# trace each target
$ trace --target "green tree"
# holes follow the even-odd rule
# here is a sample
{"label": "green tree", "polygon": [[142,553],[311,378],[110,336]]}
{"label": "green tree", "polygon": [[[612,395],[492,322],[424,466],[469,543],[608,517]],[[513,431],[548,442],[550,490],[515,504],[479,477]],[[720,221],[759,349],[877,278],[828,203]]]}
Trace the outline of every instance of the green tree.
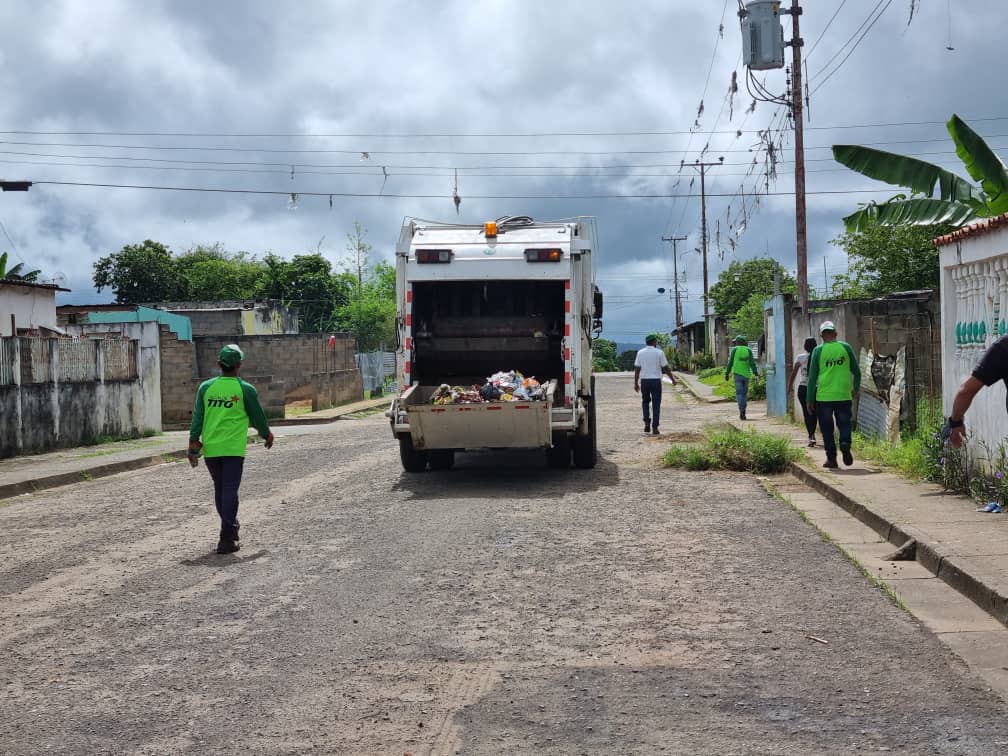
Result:
{"label": "green tree", "polygon": [[637,353],[637,350],[624,350],[619,356],[617,361],[619,369],[623,371],[630,371],[634,370],[634,365]]}
{"label": "green tree", "polygon": [[265,267],[261,281],[261,294],[266,297],[276,299],[298,311],[302,332],[319,332],[335,330],[336,310],[349,300],[348,288],[339,277],[333,275],[331,263],[320,254],[295,255],[289,262],[272,253],[265,256],[263,263]]}
{"label": "green tree", "polygon": [[14,280],[18,280],[30,283],[36,282],[41,272],[40,270],[24,271],[24,264],[20,263],[8,268],[8,253],[4,252],[0,254],[0,279]]}
{"label": "green tree", "polygon": [[354,335],[359,352],[368,352],[391,346],[394,342],[395,289],[395,272],[391,266],[380,264],[372,268],[369,261],[371,246],[365,239],[368,230],[355,220],[353,231],[346,235],[346,255],[341,261],[344,271],[340,276],[342,284],[349,292],[349,301],[336,311],[336,321],[340,329],[348,331]]}
{"label": "green tree", "polygon": [[616,343],[607,339],[598,338],[592,342],[593,358],[593,372],[616,372],[619,368],[616,353]]}
{"label": "green tree", "polygon": [[244,252],[228,253],[219,245],[208,246],[197,246],[175,258],[176,266],[187,284],[186,299],[196,301],[215,301],[253,298],[260,294],[266,269],[265,264]]}
{"label": "green tree", "polygon": [[830,242],[847,252],[850,272],[834,277],[832,294],[841,298],[865,298],[881,296],[898,291],[935,288],[939,286],[940,275],[939,254],[932,240],[952,229],[949,225],[932,226],[912,225],[884,225],[876,221],[861,223],[859,230],[846,232]]}
{"label": "green tree", "polygon": [[352,272],[348,271],[341,275],[342,284],[350,293],[350,299],[335,311],[335,328],[355,335],[358,351],[367,352],[392,348],[395,343],[395,321],[396,305],[395,292],[396,272],[394,267],[386,263],[379,263],[370,268],[362,270]]}
{"label": "green tree", "polygon": [[764,333],[764,303],[767,295],[759,293],[753,293],[736,311],[728,320],[730,335],[744,335],[747,341],[757,341]]}
{"label": "green tree", "polygon": [[865,176],[910,190],[910,196],[899,193],[884,203],[871,202],[843,219],[849,232],[861,230],[874,223],[885,225],[930,225],[947,224],[957,228],[975,219],[991,217],[1008,212],[1008,172],[997,154],[956,114],[945,124],[955,144],[957,154],[977,186],[951,172],[932,164],[914,158],[855,145],[834,145],[833,157],[843,165]]}
{"label": "green tree", "polygon": [[100,292],[105,288],[111,288],[118,303],[130,303],[176,301],[186,297],[188,285],[185,278],[181,275],[169,249],[162,244],[151,240],[145,240],[142,244],[125,246],[118,252],[99,258],[94,264],[93,280],[96,290]]}
{"label": "green tree", "polygon": [[796,282],[777,261],[767,258],[756,258],[751,260],[741,261],[734,261],[719,275],[718,279],[709,291],[711,307],[715,313],[725,316],[732,316],[746,303],[754,293],[767,297],[774,293],[774,273],[780,271],[781,291],[794,293],[797,289]]}

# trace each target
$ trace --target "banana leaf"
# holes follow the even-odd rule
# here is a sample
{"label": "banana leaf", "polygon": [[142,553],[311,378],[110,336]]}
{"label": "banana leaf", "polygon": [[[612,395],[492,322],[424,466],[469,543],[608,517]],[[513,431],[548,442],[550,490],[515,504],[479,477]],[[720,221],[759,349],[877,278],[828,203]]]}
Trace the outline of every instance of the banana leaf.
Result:
{"label": "banana leaf", "polygon": [[978,213],[983,213],[986,205],[986,198],[980,190],[968,181],[938,166],[915,158],[856,145],[834,145],[832,149],[834,157],[838,162],[855,171],[871,178],[891,184],[908,188],[914,193],[934,197],[936,185],[939,190],[939,199],[967,205]]}
{"label": "banana leaf", "polygon": [[976,181],[980,183],[986,196],[988,210],[987,215],[997,215],[1008,212],[1008,172],[1001,160],[978,134],[955,114],[947,123],[947,128],[955,143],[957,154],[964,164],[969,175]]}
{"label": "banana leaf", "polygon": [[895,198],[884,203],[870,203],[858,211],[843,218],[847,232],[855,233],[874,225],[892,226],[897,225],[924,225],[947,224],[958,227],[985,215],[977,212],[966,204],[931,198],[913,198],[909,199]]}

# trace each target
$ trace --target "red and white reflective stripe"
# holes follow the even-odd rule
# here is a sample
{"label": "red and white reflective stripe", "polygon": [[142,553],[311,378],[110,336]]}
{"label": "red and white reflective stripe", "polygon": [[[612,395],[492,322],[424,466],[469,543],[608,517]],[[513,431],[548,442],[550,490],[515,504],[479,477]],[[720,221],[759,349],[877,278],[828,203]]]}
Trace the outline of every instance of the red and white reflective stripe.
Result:
{"label": "red and white reflective stripe", "polygon": [[410,386],[412,367],[411,359],[412,349],[412,307],[413,293],[411,284],[406,284],[405,299],[406,299],[404,315],[404,388]]}
{"label": "red and white reflective stripe", "polygon": [[564,330],[565,337],[563,341],[565,404],[570,407],[573,403],[573,397],[571,351],[571,335],[572,331],[571,322],[572,315],[571,288],[571,280],[567,278],[564,282],[565,293],[564,298],[565,317]]}

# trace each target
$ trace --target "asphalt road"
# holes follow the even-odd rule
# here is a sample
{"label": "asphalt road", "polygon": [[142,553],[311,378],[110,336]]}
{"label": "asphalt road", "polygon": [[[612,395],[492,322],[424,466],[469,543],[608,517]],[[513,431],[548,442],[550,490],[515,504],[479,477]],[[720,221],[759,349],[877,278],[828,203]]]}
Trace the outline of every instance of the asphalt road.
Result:
{"label": "asphalt road", "polygon": [[[250,452],[242,492],[243,551],[229,556],[213,555],[217,529],[206,471],[174,463],[0,503],[0,753],[91,753],[580,754],[793,754],[861,752],[987,754],[1008,749],[1003,704],[911,616],[897,607],[792,511],[745,474],[669,472],[657,464],[667,441],[642,436],[630,378],[599,377],[602,461],[594,471],[550,471],[540,453],[473,453],[447,473],[404,474],[383,416],[343,421]],[[662,430],[683,435],[698,431],[713,410],[667,392]]]}

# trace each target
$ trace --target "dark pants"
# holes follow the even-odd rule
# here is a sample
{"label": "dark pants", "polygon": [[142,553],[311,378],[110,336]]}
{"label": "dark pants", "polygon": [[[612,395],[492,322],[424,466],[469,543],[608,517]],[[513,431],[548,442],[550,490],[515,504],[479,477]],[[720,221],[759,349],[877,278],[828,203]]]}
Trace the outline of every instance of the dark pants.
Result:
{"label": "dark pants", "polygon": [[850,445],[852,438],[852,400],[815,402],[815,407],[819,425],[823,438],[827,459],[835,461],[837,454],[837,447],[834,435],[834,417],[836,428],[839,432],[839,440],[841,445]]}
{"label": "dark pants", "polygon": [[643,423],[657,429],[660,421],[660,409],[662,394],[662,384],[661,379],[641,379],[640,384],[642,403]]}
{"label": "dark pants", "polygon": [[814,439],[817,423],[817,418],[815,414],[809,412],[807,404],[807,385],[799,385],[797,395],[799,403],[802,409],[803,418],[809,439]]}
{"label": "dark pants", "polygon": [[749,385],[750,377],[734,373],[734,382],[736,395],[736,399],[740,414],[744,415],[747,408],[748,389]]}
{"label": "dark pants", "polygon": [[243,471],[244,457],[233,456],[205,458],[205,462],[214,484],[215,505],[221,520],[220,538],[237,540],[240,525],[237,517],[239,504],[238,493]]}

